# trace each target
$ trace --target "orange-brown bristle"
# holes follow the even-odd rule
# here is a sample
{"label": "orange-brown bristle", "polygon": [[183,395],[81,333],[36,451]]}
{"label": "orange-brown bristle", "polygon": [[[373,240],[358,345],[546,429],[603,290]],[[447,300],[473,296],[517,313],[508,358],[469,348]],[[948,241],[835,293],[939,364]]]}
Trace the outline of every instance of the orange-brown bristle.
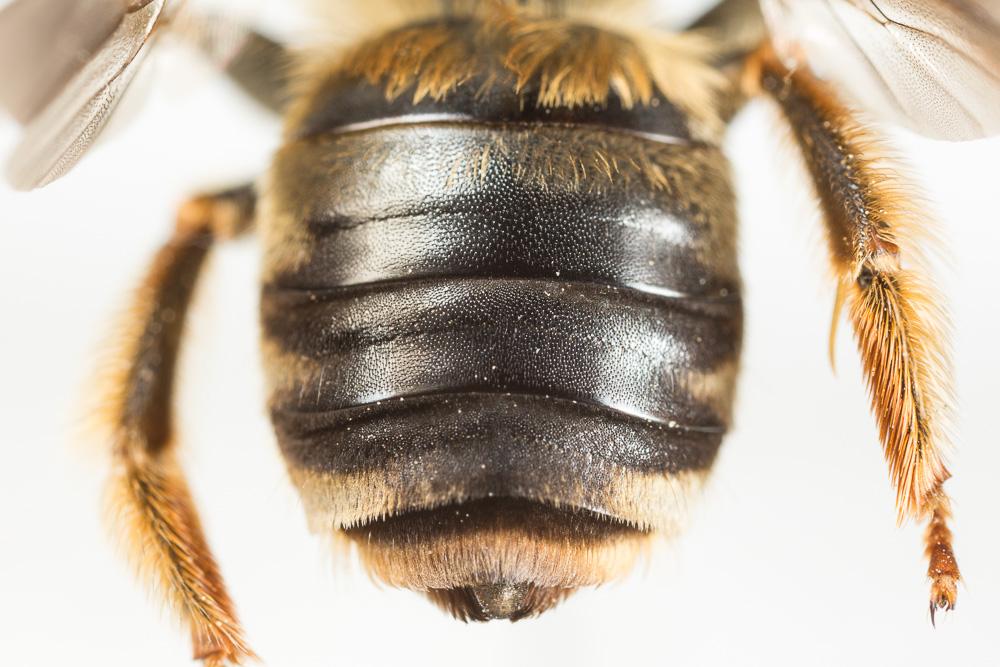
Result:
{"label": "orange-brown bristle", "polygon": [[648,105],[653,98],[654,88],[653,76],[645,56],[636,43],[625,37],[590,26],[573,24],[562,20],[533,21],[515,12],[508,12],[500,17],[496,26],[509,37],[504,64],[516,77],[516,88],[521,91],[536,80],[539,90],[539,105],[551,107],[571,107],[606,103],[609,93],[614,92],[627,109],[637,104]]}
{"label": "orange-brown bristle", "polygon": [[804,68],[789,71],[767,46],[752,58],[747,72],[779,103],[793,130],[815,184],[826,224],[831,259],[838,288],[837,305],[846,305],[854,330],[882,445],[895,489],[899,521],[912,517],[930,521],[925,538],[932,586],[931,611],[954,606],[959,570],[952,550],[947,497],[941,486],[949,476],[943,457],[948,444],[946,424],[952,398],[950,362],[947,345],[948,333],[940,296],[931,288],[923,250],[932,236],[930,218],[900,174],[899,164],[852,110],[839,100],[835,90]]}
{"label": "orange-brown bristle", "polygon": [[175,459],[172,406],[175,372],[186,312],[213,239],[233,234],[246,227],[253,208],[251,192],[243,189],[215,197],[194,200],[182,209],[174,237],[159,251],[119,330],[113,349],[116,356],[106,365],[100,410],[101,426],[111,453],[111,473],[108,486],[109,514],[135,566],[172,608],[191,632],[195,656],[207,665],[236,665],[255,657],[245,640],[220,571],[209,547],[182,470]]}
{"label": "orange-brown bristle", "polygon": [[887,461],[895,488],[900,517],[924,515],[924,503],[947,476],[942,456],[947,444],[944,424],[951,398],[950,367],[946,348],[947,330],[940,299],[925,279],[925,259],[919,243],[931,237],[930,223],[900,176],[900,167],[884,147],[826,85],[802,71],[789,72],[770,54],[763,61],[763,86],[777,98],[807,154],[806,163],[819,187],[818,194],[828,225],[830,247],[835,273],[854,327]]}
{"label": "orange-brown bristle", "polygon": [[[170,603],[190,625],[196,658],[215,656],[225,664],[238,664],[253,654],[243,637],[232,602],[225,590],[220,572],[208,547],[191,497],[181,472],[169,454],[152,459],[136,451],[122,455],[124,461],[114,475],[111,488],[112,514],[119,529],[126,533],[133,561],[142,573],[151,579],[158,590],[166,594]],[[135,448],[134,443],[122,443],[123,448]]]}
{"label": "orange-brown bristle", "polygon": [[942,399],[935,386],[939,380],[931,374],[944,372],[937,355],[935,336],[918,312],[916,301],[926,299],[920,284],[913,274],[907,271],[871,271],[862,268],[862,273],[848,291],[849,316],[855,327],[864,370],[868,379],[873,411],[878,417],[879,432],[890,468],[890,475],[897,492],[897,504],[901,517],[926,515],[928,499],[949,475],[942,460],[942,436],[936,422]]}
{"label": "orange-brown bristle", "polygon": [[475,48],[465,31],[451,23],[403,28],[384,38],[367,42],[358,47],[345,62],[344,70],[347,74],[367,79],[370,83],[383,85],[387,99],[394,99],[410,89],[414,104],[427,97],[440,101],[462,83],[470,79],[480,68],[475,55]]}
{"label": "orange-brown bristle", "polygon": [[700,35],[670,35],[651,31],[641,22],[625,21],[611,11],[551,13],[503,2],[474,3],[450,13],[428,10],[403,23],[398,23],[350,48],[319,49],[305,54],[300,63],[298,99],[289,115],[289,127],[295,127],[308,112],[311,97],[332,77],[355,76],[383,88],[388,99],[409,96],[415,104],[426,98],[442,100],[463,86],[474,86],[480,96],[492,88],[513,89],[526,97],[530,90],[533,105],[545,108],[576,108],[606,105],[612,97],[625,108],[655,104],[657,90],[690,115],[692,129],[699,139],[719,139],[723,127],[716,107],[720,92],[726,85],[726,79],[706,62],[714,51],[712,42]]}

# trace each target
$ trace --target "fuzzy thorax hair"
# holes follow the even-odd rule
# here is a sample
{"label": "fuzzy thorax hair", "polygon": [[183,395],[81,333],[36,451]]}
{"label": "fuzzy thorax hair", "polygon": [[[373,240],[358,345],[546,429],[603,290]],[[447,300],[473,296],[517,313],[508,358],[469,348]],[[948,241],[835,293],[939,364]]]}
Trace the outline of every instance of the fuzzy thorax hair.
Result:
{"label": "fuzzy thorax hair", "polygon": [[725,85],[724,77],[707,63],[714,45],[702,35],[665,33],[648,28],[648,18],[630,10],[640,3],[575,2],[517,3],[499,1],[415,2],[402,9],[394,2],[359,3],[359,15],[380,7],[378,20],[360,21],[349,42],[332,31],[303,54],[299,63],[297,101],[290,115],[290,127],[295,127],[308,112],[314,96],[334,78],[346,75],[382,86],[388,99],[409,95],[416,102],[428,97],[441,101],[460,86],[484,80],[491,85],[510,86],[517,91],[536,89],[538,106],[571,108],[604,104],[614,95],[625,108],[652,104],[657,90],[690,115],[692,129],[699,139],[716,140],[723,126],[716,109],[719,92]]}

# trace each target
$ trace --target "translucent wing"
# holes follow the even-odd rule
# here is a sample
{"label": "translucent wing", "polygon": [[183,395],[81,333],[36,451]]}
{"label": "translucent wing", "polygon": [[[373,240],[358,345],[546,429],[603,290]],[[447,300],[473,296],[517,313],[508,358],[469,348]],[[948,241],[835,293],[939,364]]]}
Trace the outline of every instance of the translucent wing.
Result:
{"label": "translucent wing", "polygon": [[956,141],[975,139],[1000,133],[1000,0],[760,0],[779,54],[791,61],[804,57],[817,74],[835,82],[863,108],[929,137]]}
{"label": "translucent wing", "polygon": [[45,185],[65,174],[80,158],[97,137],[137,71],[163,12],[166,0],[15,0],[0,11],[0,104],[25,126],[24,137],[9,161],[7,175],[13,186],[20,189],[29,189]]}

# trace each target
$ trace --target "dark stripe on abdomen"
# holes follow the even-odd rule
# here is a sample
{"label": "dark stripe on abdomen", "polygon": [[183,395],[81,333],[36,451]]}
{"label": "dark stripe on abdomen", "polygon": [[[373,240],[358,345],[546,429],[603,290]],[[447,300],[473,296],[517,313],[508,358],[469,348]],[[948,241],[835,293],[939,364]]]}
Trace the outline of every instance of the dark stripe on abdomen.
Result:
{"label": "dark stripe on abdomen", "polygon": [[710,372],[717,364],[735,360],[739,331],[737,303],[666,299],[625,289],[586,283],[489,278],[481,279],[458,278],[372,284],[321,291],[276,289],[266,292],[262,321],[269,336],[312,370],[309,390],[297,406],[317,410],[333,410],[395,397],[454,391],[534,393],[605,405],[642,418],[719,427],[722,418],[709,415],[685,395],[684,380],[688,372]]}
{"label": "dark stripe on abdomen", "polygon": [[[505,488],[512,494],[542,487],[551,476],[581,481],[596,476],[602,477],[601,489],[607,484],[608,466],[644,473],[668,473],[707,468],[713,461],[724,432],[719,428],[691,429],[633,417],[612,408],[545,395],[464,391],[393,399],[333,411],[307,412],[288,407],[277,408],[272,414],[285,456],[295,465],[315,471],[348,475],[399,468],[413,485],[428,481],[425,472],[430,469],[448,485],[462,479],[468,487],[502,493]],[[420,466],[398,464],[407,461],[420,461]]]}

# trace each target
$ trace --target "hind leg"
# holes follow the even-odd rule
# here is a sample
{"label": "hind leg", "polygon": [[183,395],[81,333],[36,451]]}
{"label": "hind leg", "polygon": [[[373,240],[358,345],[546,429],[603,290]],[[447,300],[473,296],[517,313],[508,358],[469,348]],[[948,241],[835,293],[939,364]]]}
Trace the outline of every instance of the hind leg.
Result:
{"label": "hind leg", "polygon": [[186,314],[202,266],[215,241],[237,235],[249,227],[253,216],[254,198],[250,187],[192,200],[181,209],[173,238],[158,252],[132,304],[114,349],[121,362],[113,375],[103,402],[112,455],[112,469],[109,487],[115,526],[121,533],[133,559],[192,633],[195,657],[210,665],[238,664],[253,654],[246,642],[220,572],[208,546],[183,473],[175,458],[172,409],[176,363]]}
{"label": "hind leg", "polygon": [[960,575],[951,543],[949,500],[942,487],[949,475],[942,459],[947,440],[943,424],[952,398],[946,324],[939,295],[928,280],[921,259],[930,236],[926,214],[877,135],[840,100],[836,90],[803,67],[790,72],[767,47],[752,59],[748,79],[776,100],[789,123],[814,182],[823,213],[833,270],[838,284],[838,311],[844,305],[854,330],[883,447],[895,489],[900,520],[914,518],[929,521],[925,538],[931,583],[931,612],[954,607]]}

